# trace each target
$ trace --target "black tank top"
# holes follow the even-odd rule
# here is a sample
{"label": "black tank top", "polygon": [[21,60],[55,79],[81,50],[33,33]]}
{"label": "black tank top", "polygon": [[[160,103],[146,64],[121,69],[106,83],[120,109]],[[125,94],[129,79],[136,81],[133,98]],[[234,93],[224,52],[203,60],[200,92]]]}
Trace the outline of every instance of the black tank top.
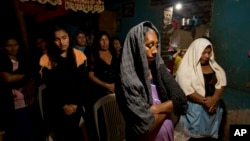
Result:
{"label": "black tank top", "polygon": [[205,92],[206,97],[208,96],[212,96],[214,94],[215,88],[215,84],[217,83],[217,79],[215,73],[216,72],[211,72],[213,73],[203,74],[204,77],[205,87],[206,94]]}

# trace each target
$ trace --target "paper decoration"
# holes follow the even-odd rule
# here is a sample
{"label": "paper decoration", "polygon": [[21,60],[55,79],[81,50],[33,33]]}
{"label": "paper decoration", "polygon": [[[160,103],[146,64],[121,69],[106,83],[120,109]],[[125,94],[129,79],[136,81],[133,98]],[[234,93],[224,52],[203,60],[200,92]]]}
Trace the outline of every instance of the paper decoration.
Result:
{"label": "paper decoration", "polygon": [[51,3],[49,4],[56,5],[62,5],[62,0],[19,0],[22,2],[32,1],[36,1],[42,4]]}
{"label": "paper decoration", "polygon": [[51,3],[49,4],[56,5],[62,5],[62,3],[64,3],[65,9],[70,9],[76,12],[77,11],[82,11],[86,13],[90,12],[95,13],[95,12],[100,13],[104,11],[104,0],[20,0],[21,2],[34,1],[34,2],[36,1],[42,4]]}
{"label": "paper decoration", "polygon": [[95,13],[95,12],[100,13],[104,11],[104,1],[100,0],[65,0],[65,9],[70,9],[74,11],[82,11],[86,13],[90,12]]}

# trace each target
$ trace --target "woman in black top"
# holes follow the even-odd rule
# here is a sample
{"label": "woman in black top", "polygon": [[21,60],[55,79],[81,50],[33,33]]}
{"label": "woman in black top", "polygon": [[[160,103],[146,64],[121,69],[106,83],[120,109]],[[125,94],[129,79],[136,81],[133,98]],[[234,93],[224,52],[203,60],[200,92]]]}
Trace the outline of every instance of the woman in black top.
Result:
{"label": "woman in black top", "polygon": [[22,49],[17,37],[14,35],[5,35],[0,45],[3,49],[0,53],[0,140],[7,141],[34,141],[34,131],[31,124],[31,116],[29,111],[32,104],[34,104],[35,96],[35,89],[34,85],[30,85],[32,81],[32,73],[31,64],[28,60],[27,55],[22,52]]}
{"label": "woman in black top", "polygon": [[93,102],[97,101],[101,97],[111,93],[114,93],[114,85],[115,79],[117,75],[117,68],[118,60],[116,56],[114,48],[112,48],[110,40],[110,38],[107,32],[103,31],[101,31],[95,39],[94,42],[93,51],[89,59],[88,64],[88,75],[91,82],[92,94],[92,98]]}
{"label": "woman in black top", "polygon": [[[114,93],[114,89],[115,85],[114,83],[117,75],[117,68],[118,60],[116,56],[115,50],[112,47],[108,33],[104,31],[102,31],[96,36],[95,36],[92,53],[90,55],[88,59],[88,74],[90,82],[91,94],[89,97],[90,99],[90,107],[88,108],[92,109],[95,102],[102,97],[109,94]],[[105,132],[105,128],[104,121],[101,121],[102,124],[99,125],[102,131],[101,136],[102,139],[105,139],[106,134]],[[99,118],[99,120],[103,120],[103,118]],[[91,120],[91,115],[90,118]]]}
{"label": "woman in black top", "polygon": [[54,134],[55,141],[67,141],[71,140],[78,141],[82,140],[83,136],[79,127],[79,123],[83,112],[82,106],[84,105],[86,98],[83,96],[87,95],[86,79],[86,56],[80,51],[76,49],[71,45],[69,32],[66,27],[58,25],[53,27],[47,51],[47,53],[42,56],[40,60],[41,71],[41,75],[46,85],[46,93],[44,101],[46,102],[45,109],[45,119],[47,119],[50,127]]}

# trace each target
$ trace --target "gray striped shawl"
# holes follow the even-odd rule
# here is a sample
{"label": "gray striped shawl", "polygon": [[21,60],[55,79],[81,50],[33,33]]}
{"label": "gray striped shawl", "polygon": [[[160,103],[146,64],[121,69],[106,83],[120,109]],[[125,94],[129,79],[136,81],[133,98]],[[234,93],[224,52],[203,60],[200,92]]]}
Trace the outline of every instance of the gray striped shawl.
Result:
{"label": "gray striped shawl", "polygon": [[158,53],[154,62],[151,67],[148,64],[144,43],[143,28],[146,26],[154,30],[158,36],[160,41],[159,33],[155,26],[150,22],[146,21],[137,25],[130,30],[125,39],[121,56],[119,71],[119,77],[116,84],[116,96],[118,104],[126,122],[127,135],[134,136],[138,136],[144,134],[149,130],[153,123],[154,119],[153,113],[149,110],[152,103],[151,88],[150,84],[149,71],[149,67],[151,68],[154,81],[156,85],[159,96],[162,101],[165,101],[169,99],[173,100],[174,106],[174,110],[176,114],[183,114],[186,110],[186,98],[183,92],[178,85],[170,73],[168,72],[160,55],[160,44],[158,47]]}

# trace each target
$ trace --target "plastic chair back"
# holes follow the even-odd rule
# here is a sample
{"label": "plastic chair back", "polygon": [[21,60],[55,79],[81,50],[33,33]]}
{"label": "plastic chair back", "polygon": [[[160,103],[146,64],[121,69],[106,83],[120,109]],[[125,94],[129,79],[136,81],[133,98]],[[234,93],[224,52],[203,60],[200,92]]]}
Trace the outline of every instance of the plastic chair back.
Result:
{"label": "plastic chair back", "polygon": [[100,141],[100,132],[101,132],[99,128],[98,118],[100,113],[98,113],[98,109],[102,108],[103,112],[103,115],[106,126],[107,137],[107,141],[121,141],[125,140],[125,123],[123,118],[121,114],[118,106],[116,102],[115,94],[109,94],[99,99],[94,105],[94,115],[96,127],[99,139]]}
{"label": "plastic chair back", "polygon": [[45,84],[41,84],[38,88],[38,98],[40,110],[42,117],[43,118],[44,118],[43,107],[43,103],[42,98],[43,100],[42,94],[43,96],[43,91],[45,90],[46,86]]}

